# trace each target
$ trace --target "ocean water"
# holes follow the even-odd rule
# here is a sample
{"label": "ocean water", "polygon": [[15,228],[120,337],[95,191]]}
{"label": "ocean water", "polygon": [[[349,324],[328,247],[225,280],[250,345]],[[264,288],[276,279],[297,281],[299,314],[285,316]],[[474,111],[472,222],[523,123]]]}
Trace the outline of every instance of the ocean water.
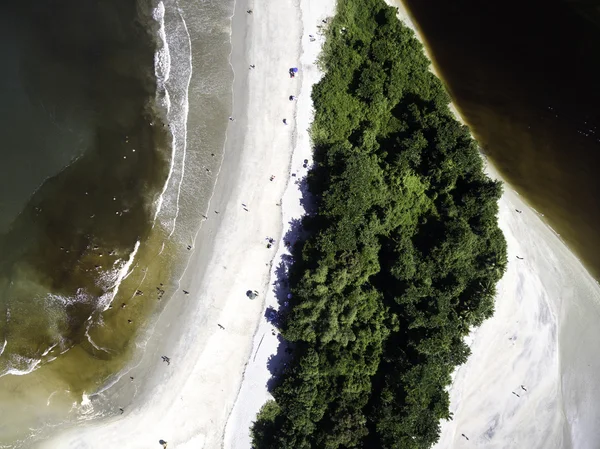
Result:
{"label": "ocean water", "polygon": [[136,348],[171,295],[179,289],[178,281],[205,213],[220,164],[231,100],[232,73],[228,62],[230,21],[234,1],[179,2],[172,0],[27,0],[19,2],[2,1],[0,45],[5,62],[0,78],[3,99],[0,180],[0,417],[0,447],[29,447],[33,441],[59,426],[101,417],[116,411],[101,398],[136,355]]}
{"label": "ocean water", "polygon": [[597,173],[600,162],[600,85],[597,81],[600,65],[600,11],[596,3],[577,0],[507,0],[503,2],[467,0],[403,0],[426,41],[435,65],[458,108],[487,155],[504,177],[547,221],[584,262],[596,278],[600,278],[600,178]]}
{"label": "ocean water", "polygon": [[120,3],[118,8],[95,2],[20,2],[6,8],[3,44],[11,56],[7,83],[1,83],[11,108],[3,110],[8,118],[2,123],[10,138],[2,147],[2,154],[7,160],[1,193],[4,213],[0,240],[0,334],[5,343],[0,362],[0,374],[30,370],[31,360],[37,360],[53,345],[55,352],[62,352],[82,339],[85,322],[91,314],[105,306],[121,267],[139,240],[146,237],[150,229],[148,215],[168,171],[166,156],[156,149],[166,133],[153,130],[148,100],[156,89],[147,70],[152,68],[154,49],[151,39],[130,39],[146,33],[140,27],[127,24],[137,13],[136,5]]}

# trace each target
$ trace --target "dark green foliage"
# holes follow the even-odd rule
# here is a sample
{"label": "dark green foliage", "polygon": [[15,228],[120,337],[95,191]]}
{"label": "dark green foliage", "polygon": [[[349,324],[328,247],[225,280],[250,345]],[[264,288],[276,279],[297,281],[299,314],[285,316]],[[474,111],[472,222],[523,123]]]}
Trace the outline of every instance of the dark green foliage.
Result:
{"label": "dark green foliage", "polygon": [[326,74],[313,91],[315,118],[311,133],[315,144],[316,168],[309,174],[309,186],[319,210],[304,223],[310,237],[298,248],[290,279],[293,301],[282,330],[285,338],[296,343],[294,358],[274,392],[274,400],[263,407],[252,430],[254,445],[258,449],[349,448],[429,448],[438,438],[440,419],[449,419],[447,388],[453,368],[465,361],[470,353],[463,341],[470,329],[492,315],[495,286],[506,268],[506,244],[496,222],[501,186],[484,176],[481,159],[466,127],[459,124],[448,110],[449,99],[440,81],[432,75],[421,45],[396,18],[396,11],[380,0],[339,0],[337,16],[330,23],[321,64]]}

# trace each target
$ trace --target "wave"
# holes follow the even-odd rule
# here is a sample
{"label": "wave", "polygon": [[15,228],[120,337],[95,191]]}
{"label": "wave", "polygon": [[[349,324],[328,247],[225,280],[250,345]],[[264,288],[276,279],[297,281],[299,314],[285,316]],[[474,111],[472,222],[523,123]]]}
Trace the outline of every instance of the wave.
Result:
{"label": "wave", "polygon": [[166,0],[167,5],[161,0],[152,12],[152,18],[158,23],[157,42],[157,50],[155,56],[155,73],[157,82],[156,105],[160,110],[156,112],[168,125],[171,136],[171,162],[169,172],[162,191],[155,203],[154,223],[159,220],[164,227],[169,230],[169,237],[175,232],[179,211],[179,203],[184,176],[187,151],[187,123],[189,108],[189,97],[188,93],[192,75],[191,37],[185,20],[176,0]]}
{"label": "wave", "polygon": [[8,363],[9,367],[0,375],[14,375],[19,376],[28,374],[35,370],[40,363],[41,363],[41,359],[36,359],[24,356],[14,354],[9,357]]}
{"label": "wave", "polygon": [[[108,295],[104,294],[101,298],[101,302],[98,304],[103,307],[103,311],[106,311],[110,306],[112,302],[117,295],[121,284],[124,279],[130,274],[130,269],[133,263],[135,257],[139,249],[141,242],[142,241],[138,240],[135,245],[133,250],[130,255],[127,261],[118,269],[116,279],[111,289],[112,293]],[[114,263],[117,265],[119,261]]]}
{"label": "wave", "polygon": [[[155,99],[156,105],[165,112],[164,117],[161,117],[163,123],[168,122],[168,116],[171,108],[171,104],[169,94],[165,84],[168,80],[170,75],[171,63],[170,51],[168,46],[165,28],[165,5],[161,0],[153,11],[152,17],[159,25],[157,47],[154,59],[157,88]],[[174,165],[175,148],[172,145],[171,162],[169,172],[161,193],[157,201],[154,222],[162,208],[163,199],[170,180]],[[160,112],[156,111],[157,115]]]}

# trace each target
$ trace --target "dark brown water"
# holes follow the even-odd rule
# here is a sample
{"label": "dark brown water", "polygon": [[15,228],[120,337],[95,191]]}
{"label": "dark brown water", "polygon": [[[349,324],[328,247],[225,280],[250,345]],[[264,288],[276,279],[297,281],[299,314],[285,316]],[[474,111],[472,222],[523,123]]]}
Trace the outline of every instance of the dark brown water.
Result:
{"label": "dark brown water", "polygon": [[600,175],[600,81],[600,1],[556,0],[539,1],[525,0],[507,0],[500,2],[473,0],[404,0],[428,47],[437,69],[447,86],[455,103],[487,155],[509,183],[533,205],[581,258],[596,278],[600,278]]}

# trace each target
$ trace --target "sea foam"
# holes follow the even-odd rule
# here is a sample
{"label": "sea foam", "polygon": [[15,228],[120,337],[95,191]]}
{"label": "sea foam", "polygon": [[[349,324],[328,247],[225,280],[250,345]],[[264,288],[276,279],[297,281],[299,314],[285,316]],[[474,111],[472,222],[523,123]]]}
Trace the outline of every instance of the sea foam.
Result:
{"label": "sea foam", "polygon": [[184,177],[187,148],[187,123],[189,107],[188,96],[188,91],[192,73],[191,38],[184,18],[176,2],[167,0],[159,2],[152,15],[153,19],[158,23],[158,34],[157,51],[155,57],[155,74],[157,78],[156,106],[160,109],[159,114],[163,114],[163,122],[168,123],[171,136],[171,161],[168,175],[161,193],[155,203],[155,211],[154,222],[158,219],[162,226],[169,231],[170,237],[175,232],[177,220],[179,213],[179,201]]}

